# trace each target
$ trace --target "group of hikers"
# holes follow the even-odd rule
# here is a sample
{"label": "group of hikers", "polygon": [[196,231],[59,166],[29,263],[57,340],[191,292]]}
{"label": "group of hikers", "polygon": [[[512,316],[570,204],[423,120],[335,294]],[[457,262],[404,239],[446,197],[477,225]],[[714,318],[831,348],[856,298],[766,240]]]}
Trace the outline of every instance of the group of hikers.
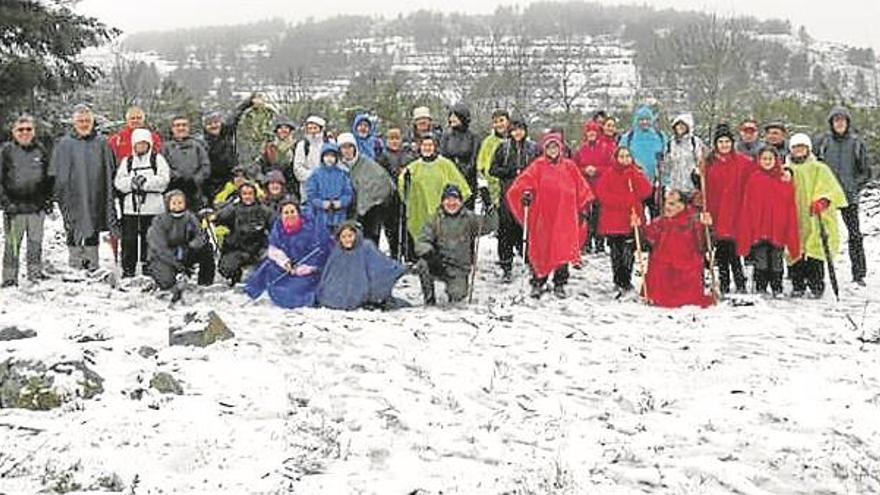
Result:
{"label": "group of hikers", "polygon": [[[60,138],[48,153],[35,139],[36,119],[24,114],[13,121],[12,139],[0,148],[0,208],[4,213],[3,287],[18,286],[19,249],[27,236],[27,278],[35,284],[48,277],[41,258],[44,219],[57,202],[63,219],[70,269],[92,272],[99,268],[99,241],[107,231],[115,255],[121,240],[121,277],[135,277],[138,270],[177,300],[193,274],[200,286],[214,284],[216,273],[254,299],[265,293],[278,305],[287,308],[317,305],[341,309],[391,305],[393,286],[408,270],[419,275],[425,305],[436,305],[435,282],[445,282],[447,299],[453,303],[471,299],[480,237],[496,231],[500,283],[512,283],[515,253],[523,259],[533,298],[540,299],[551,284],[554,296],[565,298],[570,266],[579,270],[586,254],[610,251],[613,283],[619,297],[630,294],[656,306],[711,305],[725,293],[749,291],[744,263],[754,265],[752,292],[781,296],[787,267],[794,297],[824,294],[825,267],[839,250],[838,210],[848,231],[853,283],[864,285],[866,265],[858,217],[858,195],[870,176],[865,142],[855,133],[848,110],[836,107],[828,117],[828,129],[814,139],[800,132],[790,136],[784,122],[767,122],[759,139],[759,123],[748,118],[735,129],[726,123],[714,126],[708,145],[696,134],[693,116],[684,113],[671,121],[671,136],[661,132],[649,106],[636,109],[629,131],[618,133],[616,118],[600,111],[584,124],[580,143],[569,143],[561,129],[548,129],[537,142],[530,138],[528,122],[501,109],[492,113],[491,131],[481,139],[472,129],[470,110],[462,103],[450,107],[444,128],[426,106],[413,109],[411,127],[387,126],[380,138],[375,117],[358,113],[349,131],[332,136],[323,117],[312,115],[305,120],[299,140],[297,124],[275,117],[268,139],[258,133],[254,145],[243,149],[237,127],[245,112],[265,108],[263,98],[254,94],[228,116],[214,112],[203,117],[203,136],[193,136],[187,116],[171,118],[171,134],[165,139],[147,126],[144,110],[128,108],[124,128],[107,137],[96,131],[93,110],[82,104],[72,110],[72,132]],[[636,262],[642,275],[636,291],[632,278]],[[388,254],[378,248],[384,233]]]}

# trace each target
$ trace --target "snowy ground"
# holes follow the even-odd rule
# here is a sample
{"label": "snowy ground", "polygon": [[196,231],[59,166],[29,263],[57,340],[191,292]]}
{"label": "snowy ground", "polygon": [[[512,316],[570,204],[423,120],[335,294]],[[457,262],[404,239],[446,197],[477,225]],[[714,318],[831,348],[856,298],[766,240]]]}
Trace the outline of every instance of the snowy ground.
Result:
{"label": "snowy ground", "polygon": [[[880,491],[880,349],[878,342],[880,211],[866,221],[869,268],[868,290],[851,285],[847,259],[837,265],[843,288],[839,305],[829,293],[823,300],[756,300],[755,306],[660,310],[613,300],[607,258],[587,256],[585,269],[572,272],[571,297],[515,304],[521,283],[501,287],[494,272],[494,241],[483,242],[475,304],[469,307],[340,312],[317,309],[284,311],[227,290],[214,290],[189,298],[200,307],[216,309],[238,337],[203,349],[167,346],[167,327],[184,309],[169,310],[167,302],[134,291],[121,294],[104,284],[49,282],[39,287],[0,291],[0,327],[14,324],[38,330],[38,338],[0,344],[0,358],[56,355],[87,360],[106,380],[104,394],[93,400],[75,401],[51,412],[0,409],[0,493],[32,493],[42,489],[110,488],[130,493],[470,494],[692,493],[863,493]],[[150,390],[139,401],[129,397],[157,371],[169,371],[183,382],[185,395],[167,397]],[[418,303],[417,279],[406,276],[397,295]],[[61,265],[65,258],[58,240],[47,240],[50,261]],[[145,344],[160,350],[155,357],[143,358],[136,351]]]}

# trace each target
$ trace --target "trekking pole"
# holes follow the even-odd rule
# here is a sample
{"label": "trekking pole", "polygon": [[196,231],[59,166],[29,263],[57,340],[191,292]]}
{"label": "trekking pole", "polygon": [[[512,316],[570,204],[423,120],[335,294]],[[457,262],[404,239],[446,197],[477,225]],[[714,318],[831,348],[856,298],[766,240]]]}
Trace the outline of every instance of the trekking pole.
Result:
{"label": "trekking pole", "polygon": [[[321,247],[316,247],[299,260],[294,262],[294,266],[299,265],[303,263],[310,258],[320,251]],[[282,279],[289,275],[291,275],[290,272],[285,270],[284,272],[269,283],[269,286],[271,286],[278,282]]]}
{"label": "trekking pole", "polygon": [[479,217],[476,235],[473,246],[471,272],[469,277],[470,281],[468,288],[468,304],[471,304],[473,299],[473,293],[477,269],[479,249],[480,239],[482,232],[484,219],[487,212],[486,210],[487,206],[483,203],[482,198],[478,195],[477,200],[479,200],[482,206],[482,211]]}
{"label": "trekking pole", "polygon": [[142,253],[142,241],[143,237],[141,219],[142,201],[139,201],[139,196],[137,193],[133,193],[133,200],[137,225],[137,234],[136,238],[137,242],[137,248],[136,271],[143,275]]}
{"label": "trekking pole", "polygon": [[520,293],[524,295],[525,289],[525,282],[528,277],[528,257],[529,223],[529,215],[530,205],[525,205],[524,208],[523,234],[522,247],[521,251],[523,264],[523,275],[520,284]]}
{"label": "trekking pole", "polygon": [[817,217],[819,225],[820,236],[828,270],[830,282],[837,302],[840,302],[839,293],[839,288],[835,268],[831,257],[831,253],[829,245],[829,237],[826,229],[822,221],[822,214],[817,212]]}
{"label": "trekking pole", "polygon": [[[711,293],[716,302],[721,299],[721,294],[715,269],[715,255],[714,242],[712,236],[710,226],[704,225],[706,241],[706,251],[705,255],[708,260],[709,265]],[[707,209],[706,173],[705,161],[700,159],[700,183],[702,198],[702,211],[706,213]]]}
{"label": "trekking pole", "polygon": [[[638,225],[633,225],[634,241],[635,241],[636,253],[642,277],[642,282],[640,291],[639,291],[642,298],[645,303],[649,303],[648,290],[646,279],[646,265],[642,254],[641,238]],[[628,179],[628,185],[630,193],[634,196],[634,190],[631,179]],[[638,217],[635,206],[631,206],[631,215]]]}

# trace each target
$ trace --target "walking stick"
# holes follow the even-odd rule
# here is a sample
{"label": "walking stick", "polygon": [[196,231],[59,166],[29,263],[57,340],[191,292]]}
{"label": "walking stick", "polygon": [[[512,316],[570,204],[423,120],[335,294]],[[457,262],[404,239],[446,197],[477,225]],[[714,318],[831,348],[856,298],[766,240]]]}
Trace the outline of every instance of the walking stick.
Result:
{"label": "walking stick", "polygon": [[820,236],[828,270],[830,282],[837,302],[839,302],[839,288],[835,268],[832,259],[829,244],[829,237],[822,220],[822,214],[817,212],[816,216],[818,220]]}
{"label": "walking stick", "polygon": [[[636,254],[642,276],[642,282],[640,291],[640,295],[645,303],[649,303],[648,290],[646,279],[646,266],[642,254],[641,238],[638,225],[633,225],[634,238],[636,250]],[[634,196],[634,190],[631,179],[628,179],[628,185],[630,193]],[[638,217],[638,216],[635,206],[631,206],[631,215]]]}
{"label": "walking stick", "polygon": [[[294,266],[299,265],[303,263],[314,255],[320,251],[321,247],[316,247],[311,251],[304,256],[299,260],[294,262]],[[285,270],[284,272],[269,283],[269,286],[273,286],[276,283],[290,274],[291,273]]]}
{"label": "walking stick", "polygon": [[529,273],[528,251],[529,229],[529,215],[530,205],[524,205],[523,231],[522,250],[521,248],[523,267],[523,275],[520,282],[520,293],[524,298],[526,280],[527,280]]}
{"label": "walking stick", "polygon": [[477,200],[479,200],[482,206],[482,211],[478,221],[478,226],[473,247],[472,260],[472,264],[470,276],[470,282],[468,288],[468,304],[472,304],[474,286],[476,277],[478,260],[480,239],[482,232],[484,219],[487,212],[487,206],[483,201],[479,194],[477,194]]}
{"label": "walking stick", "polygon": [[[715,252],[714,243],[709,225],[704,225],[706,242],[706,251],[705,256],[708,258],[710,275],[711,293],[716,302],[721,299],[721,294],[715,269]],[[702,197],[702,212],[707,212],[707,206],[706,173],[705,161],[701,159],[699,163],[700,173],[700,185]]]}

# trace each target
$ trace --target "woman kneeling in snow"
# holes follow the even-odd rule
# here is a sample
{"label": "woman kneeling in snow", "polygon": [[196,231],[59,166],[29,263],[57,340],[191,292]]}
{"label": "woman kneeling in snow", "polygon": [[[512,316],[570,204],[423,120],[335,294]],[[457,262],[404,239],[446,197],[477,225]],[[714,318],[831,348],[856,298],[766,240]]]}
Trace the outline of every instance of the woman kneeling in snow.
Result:
{"label": "woman kneeling in snow", "polygon": [[353,310],[366,305],[383,305],[391,296],[392,290],[396,282],[405,272],[405,267],[380,252],[372,241],[364,238],[362,233],[354,222],[345,222],[337,231],[337,243],[323,269],[317,295],[317,300],[319,305],[335,309]]}
{"label": "woman kneeling in snow", "polygon": [[280,205],[281,216],[274,224],[270,233],[268,251],[263,261],[248,279],[245,291],[251,298],[257,299],[265,290],[276,305],[286,308],[293,308],[314,305],[321,271],[327,258],[332,239],[314,221],[301,215],[298,206],[291,200],[285,200]]}
{"label": "woman kneeling in snow", "polygon": [[[686,305],[694,305],[705,307],[713,304],[713,298],[704,293],[703,274],[705,239],[705,226],[712,224],[710,213],[697,214],[685,204],[683,193],[677,190],[670,190],[665,196],[663,216],[647,225],[644,230],[645,238],[651,246],[650,258],[646,276],[646,284],[649,289],[648,296],[652,304],[661,307],[678,307]],[[632,223],[641,224],[639,217],[633,216]]]}

